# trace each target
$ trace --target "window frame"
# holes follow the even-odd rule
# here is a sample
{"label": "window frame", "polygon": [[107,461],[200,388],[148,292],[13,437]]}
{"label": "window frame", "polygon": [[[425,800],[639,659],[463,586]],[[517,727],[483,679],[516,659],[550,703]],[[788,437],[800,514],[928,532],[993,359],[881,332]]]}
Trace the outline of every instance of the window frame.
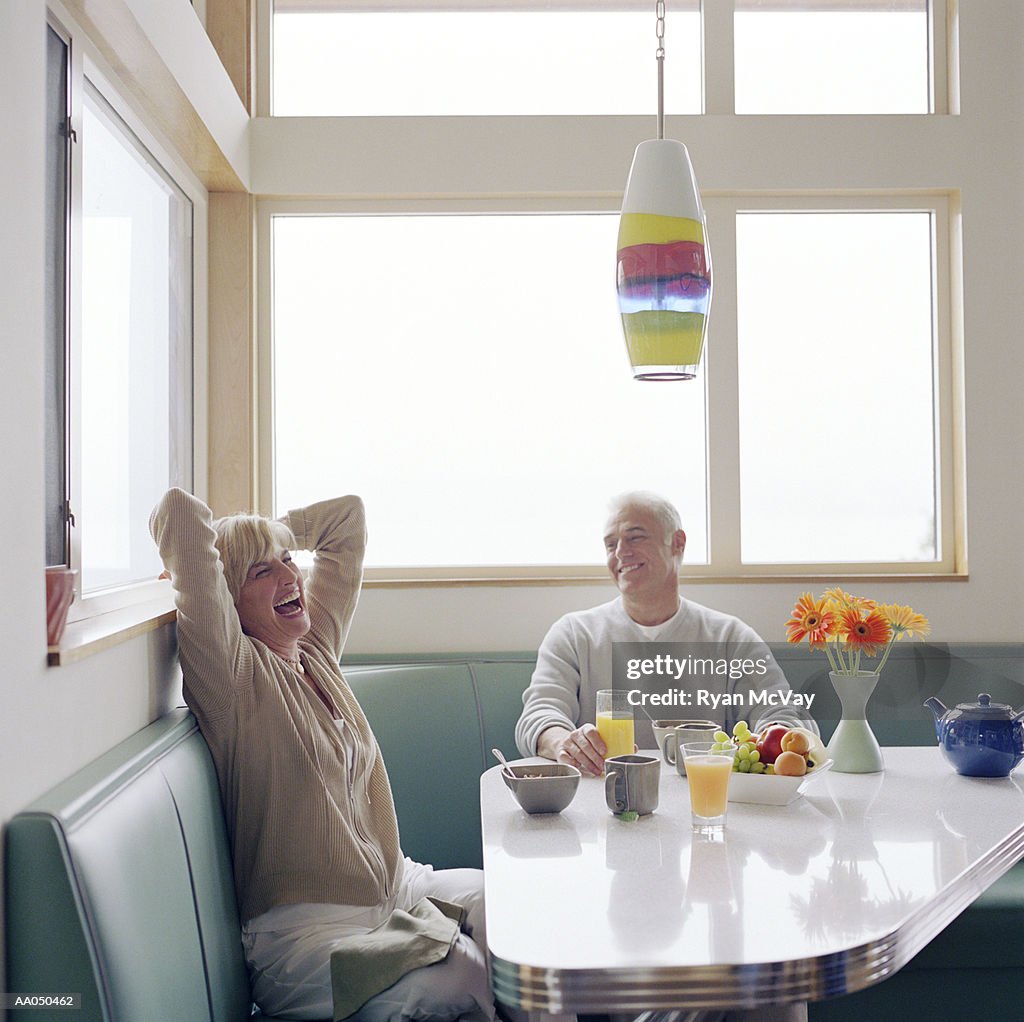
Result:
{"label": "window frame", "polygon": [[[824,192],[816,195],[722,194],[704,196],[716,276],[714,317],[704,358],[709,371],[701,375],[709,391],[707,404],[709,564],[684,564],[683,578],[721,582],[736,579],[879,577],[954,577],[967,571],[958,523],[963,519],[963,478],[957,467],[957,337],[954,327],[952,279],[959,259],[959,214],[956,194],[940,191],[868,196]],[[737,213],[770,211],[833,212],[923,212],[932,216],[932,301],[937,495],[940,558],[934,562],[892,562],[747,564],[740,560],[740,475],[735,286],[735,226]],[[481,213],[523,214],[580,212],[617,214],[615,199],[575,199],[416,200],[370,201],[263,200],[257,204],[258,314],[259,415],[258,420],[259,479],[265,514],[280,513],[271,503],[274,490],[274,402],[272,315],[272,219],[278,215],[329,215]],[[536,581],[581,582],[604,578],[607,570],[597,560],[592,564],[510,566],[366,568],[367,581],[392,584],[517,583]]]}
{"label": "window frame", "polygon": [[[722,354],[732,369],[727,383],[709,373],[709,436],[727,437],[727,454],[709,460],[710,562],[722,573],[737,578],[822,578],[873,576],[884,577],[956,577],[966,574],[966,556],[961,527],[965,506],[965,483],[956,453],[963,440],[957,395],[962,392],[961,357],[962,333],[956,328],[954,274],[961,261],[959,196],[951,191],[920,191],[904,194],[853,195],[836,193],[790,195],[750,194],[705,199],[718,281],[726,271],[735,285],[736,214],[766,212],[907,212],[930,214],[932,239],[932,326],[936,504],[939,558],[934,562],[806,562],[746,563],[740,559],[740,475],[737,325],[735,286],[724,296],[716,289],[714,334],[721,336],[723,318],[730,343]],[[724,521],[725,528],[714,526]]]}
{"label": "window frame", "polygon": [[[82,534],[76,517],[82,467],[80,415],[81,355],[82,151],[78,139],[82,129],[84,96],[90,86],[136,140],[157,171],[176,185],[192,205],[190,302],[191,326],[191,427],[182,431],[183,440],[191,450],[192,478],[188,484],[201,494],[206,491],[207,305],[207,195],[205,187],[119,88],[116,77],[82,26],[55,0],[48,4],[47,24],[68,44],[68,81],[70,125],[75,138],[71,145],[67,208],[66,325],[66,403],[69,410],[66,424],[67,496],[70,514],[69,567],[80,571]],[[78,575],[74,601],[68,613],[68,622],[84,621],[135,606],[146,607],[167,598],[166,584],[154,578],[82,593],[82,577]]]}
{"label": "window frame", "polygon": [[[52,334],[48,328],[45,341],[47,348],[46,358],[53,361],[53,369],[60,377],[53,394],[48,394],[44,407],[47,449],[44,454],[46,466],[46,493],[49,500],[51,483],[59,487],[59,493],[52,494],[57,500],[56,506],[46,506],[46,567],[66,567],[71,561],[71,517],[69,511],[69,454],[68,450],[69,418],[68,343],[70,334],[68,320],[68,270],[70,246],[71,156],[74,143],[71,127],[71,78],[72,52],[71,39],[57,23],[47,21],[47,34],[52,33],[64,45],[62,110],[63,118],[63,181],[55,183],[54,197],[60,198],[59,237],[47,238],[47,275],[51,270],[51,253],[48,243],[60,241],[60,268],[54,267],[54,295],[47,290],[48,303],[57,306]],[[51,558],[50,540],[60,533],[60,560]],[[60,448],[53,452],[57,461],[52,464],[49,443],[51,431]],[[49,107],[49,88],[47,94],[46,118],[57,112]],[[51,194],[47,191],[47,224],[49,224]],[[51,398],[53,402],[53,413],[60,421],[51,422]],[[47,164],[47,176],[52,168]],[[47,56],[47,74],[50,69]]]}
{"label": "window frame", "polygon": [[[773,0],[696,0],[701,10],[703,43],[703,114],[733,114],[735,105],[734,43],[734,12],[746,6],[768,8]],[[928,54],[930,114],[959,114],[957,62],[957,6],[960,0],[928,0],[930,7],[928,22]],[[255,33],[255,99],[257,116],[272,116],[273,32],[272,26],[275,0],[256,0]],[[442,3],[431,0],[362,0],[359,4],[337,0],[337,6],[358,10],[391,9],[428,10],[434,8],[448,10],[473,9],[479,0],[448,0]],[[558,9],[641,9],[651,13],[653,34],[653,3],[649,0],[561,0]],[[501,9],[542,9],[551,5],[538,0],[493,0],[491,6]],[[330,7],[336,0],[285,0],[295,10],[306,4],[313,9]],[[812,8],[821,5],[821,0],[781,0],[780,6]],[[671,61],[671,42],[669,38],[667,63]]]}

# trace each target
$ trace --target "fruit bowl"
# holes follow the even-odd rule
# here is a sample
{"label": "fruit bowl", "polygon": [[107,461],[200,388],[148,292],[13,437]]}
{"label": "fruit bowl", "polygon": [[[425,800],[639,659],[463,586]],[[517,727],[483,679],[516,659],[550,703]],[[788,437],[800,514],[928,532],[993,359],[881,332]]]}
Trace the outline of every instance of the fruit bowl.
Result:
{"label": "fruit bowl", "polygon": [[734,772],[731,776],[729,784],[728,801],[733,802],[779,806],[788,804],[796,799],[810,783],[830,769],[833,760],[829,759],[802,776],[791,776],[756,774]]}

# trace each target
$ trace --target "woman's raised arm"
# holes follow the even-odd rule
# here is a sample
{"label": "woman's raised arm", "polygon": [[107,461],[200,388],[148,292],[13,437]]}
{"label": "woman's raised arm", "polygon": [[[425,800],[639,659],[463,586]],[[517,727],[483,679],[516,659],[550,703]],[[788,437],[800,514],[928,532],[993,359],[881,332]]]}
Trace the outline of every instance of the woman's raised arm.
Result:
{"label": "woman's raised arm", "polygon": [[356,607],[361,586],[366,540],[365,512],[362,500],[357,496],[350,495],[316,503],[305,508],[290,511],[283,519],[295,536],[297,548],[314,551],[314,562],[306,589],[306,596],[311,622],[310,636],[325,646],[336,659],[340,659]]}
{"label": "woman's raised arm", "polygon": [[213,514],[203,501],[178,488],[171,488],[163,497],[151,515],[150,529],[175,590],[179,652],[190,690],[210,715],[225,711],[230,703],[232,686],[248,683],[252,675],[251,651],[244,638],[236,610],[225,580],[212,526]]}

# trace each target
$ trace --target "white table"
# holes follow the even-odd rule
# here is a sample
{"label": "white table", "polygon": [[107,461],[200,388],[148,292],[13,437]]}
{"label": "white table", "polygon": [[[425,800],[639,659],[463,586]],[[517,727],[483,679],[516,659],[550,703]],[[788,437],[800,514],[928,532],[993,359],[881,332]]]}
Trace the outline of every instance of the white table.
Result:
{"label": "white table", "polygon": [[724,842],[708,842],[692,836],[686,780],[663,765],[658,811],[629,824],[611,816],[605,805],[602,779],[583,777],[573,803],[560,815],[529,816],[520,809],[494,766],[480,778],[488,938],[496,996],[510,1005],[552,1012],[598,1012],[698,1006],[739,1007],[825,998],[870,986],[897,971],[1024,853],[1024,768],[1005,779],[974,779],[957,776],[935,748],[885,748],[885,773],[870,775],[825,773],[788,807],[772,807],[730,803]]}

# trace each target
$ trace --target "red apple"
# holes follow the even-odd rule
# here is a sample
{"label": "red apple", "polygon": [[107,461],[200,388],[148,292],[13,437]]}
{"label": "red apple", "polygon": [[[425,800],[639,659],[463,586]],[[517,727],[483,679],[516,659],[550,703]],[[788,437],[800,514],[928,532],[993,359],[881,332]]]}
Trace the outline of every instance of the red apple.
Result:
{"label": "red apple", "polygon": [[760,754],[760,761],[769,764],[774,764],[777,758],[783,750],[781,745],[783,737],[788,733],[789,729],[786,725],[777,724],[767,727],[758,737],[756,743],[757,750]]}

